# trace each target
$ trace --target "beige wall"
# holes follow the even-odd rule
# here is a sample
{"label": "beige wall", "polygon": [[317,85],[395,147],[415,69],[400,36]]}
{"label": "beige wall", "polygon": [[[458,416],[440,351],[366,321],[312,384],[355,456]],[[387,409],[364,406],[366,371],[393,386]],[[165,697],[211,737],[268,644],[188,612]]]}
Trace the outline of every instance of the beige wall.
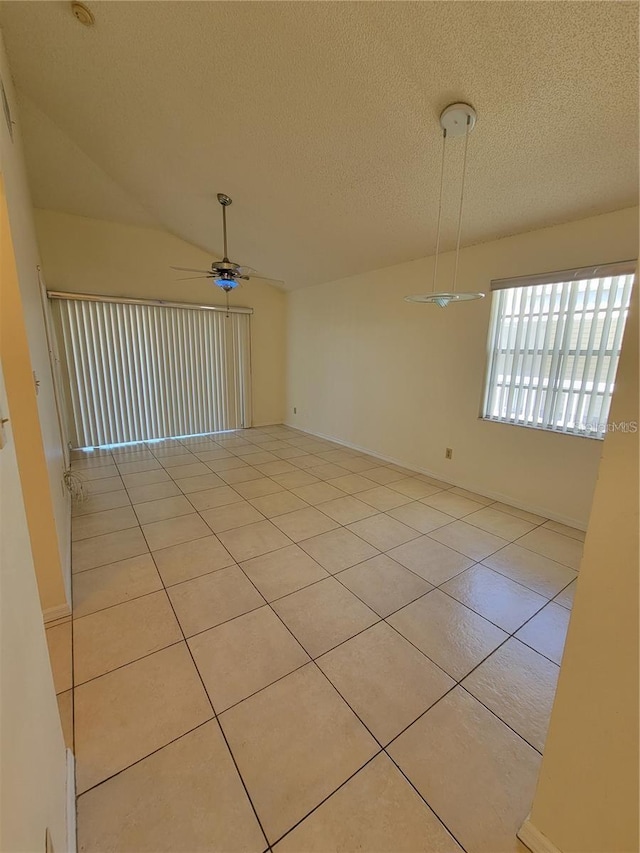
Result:
{"label": "beige wall", "polygon": [[12,231],[9,225],[4,193],[3,176],[0,172],[0,354],[3,363],[7,394],[11,404],[12,420],[33,559],[35,564],[42,610],[47,614],[66,604],[67,598],[58,547],[58,539],[41,427],[32,374],[32,368],[19,285],[13,250]]}
{"label": "beige wall", "polygon": [[48,827],[56,851],[67,851],[66,816],[66,755],[49,660],[19,476],[12,430],[14,410],[6,401],[0,371],[0,405],[2,416],[11,418],[4,430],[5,445],[0,452],[0,850],[10,853],[35,853],[45,850],[45,834]]}
{"label": "beige wall", "polygon": [[[69,504],[60,487],[64,460],[54,403],[46,342],[39,338],[42,316],[39,303],[37,271],[38,257],[23,166],[17,114],[13,142],[0,112],[0,410],[2,418],[9,418],[0,441],[0,851],[44,851],[47,829],[56,851],[68,850],[66,824],[66,757],[43,624],[42,609],[66,604],[61,563],[68,558]],[[0,73],[10,104],[14,107],[13,92],[2,41],[0,36]],[[42,385],[37,400],[31,370],[36,369]]]}
{"label": "beige wall", "polygon": [[[183,274],[172,272],[170,265],[208,269],[213,257],[196,247],[164,231],[90,219],[51,211],[35,210],[36,227],[48,288],[58,290],[207,304],[224,304],[224,294],[205,280],[176,281]],[[259,279],[244,282],[230,297],[230,304],[254,308],[251,323],[253,414],[254,426],[281,422],[284,414],[286,334],[286,292]]]}
{"label": "beige wall", "polygon": [[[612,432],[606,436],[556,695],[530,824],[564,853],[637,853],[639,848],[638,731],[638,562],[639,507],[638,492],[639,433]],[[640,295],[636,286],[634,310],[628,322],[609,422],[638,422],[638,303]]]}
{"label": "beige wall", "polygon": [[[485,370],[490,298],[446,308],[404,303],[403,296],[428,291],[432,284],[432,257],[293,292],[290,296],[287,422],[299,428],[341,440],[470,489],[578,526],[586,526],[603,442],[479,420]],[[634,208],[470,247],[460,253],[459,290],[488,290],[489,280],[638,257],[638,209]],[[440,289],[449,289],[452,254],[440,258]],[[445,460],[445,447],[453,448],[453,460]]]}
{"label": "beige wall", "polygon": [[[4,49],[0,38],[0,72],[14,120],[12,141],[5,121],[0,116],[0,169],[4,183],[9,225],[5,221],[2,230],[2,326],[7,394],[15,412],[17,453],[42,607],[46,614],[60,615],[70,599],[70,498],[63,484],[65,459],[55,402],[51,369],[43,315],[38,270],[40,262],[21,146],[19,117]],[[36,394],[33,373],[40,383]]]}

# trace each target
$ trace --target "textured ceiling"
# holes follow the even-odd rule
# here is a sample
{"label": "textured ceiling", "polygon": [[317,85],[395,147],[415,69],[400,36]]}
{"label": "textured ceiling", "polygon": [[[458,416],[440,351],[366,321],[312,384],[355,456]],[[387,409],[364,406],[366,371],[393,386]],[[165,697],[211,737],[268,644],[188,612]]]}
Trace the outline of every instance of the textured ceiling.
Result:
{"label": "textured ceiling", "polygon": [[[479,119],[470,141],[463,245],[637,204],[638,163],[637,4],[621,2],[163,2],[90,2],[96,26],[86,29],[73,18],[67,2],[6,1],[0,5],[0,19],[20,100],[20,114],[35,205],[88,216],[162,227],[219,255],[221,248],[216,191],[224,191],[235,198],[230,213],[230,255],[296,288],[428,255],[434,251],[440,146],[439,113],[448,102],[465,99],[477,108]],[[445,213],[445,248],[452,247],[462,141],[451,141]]]}

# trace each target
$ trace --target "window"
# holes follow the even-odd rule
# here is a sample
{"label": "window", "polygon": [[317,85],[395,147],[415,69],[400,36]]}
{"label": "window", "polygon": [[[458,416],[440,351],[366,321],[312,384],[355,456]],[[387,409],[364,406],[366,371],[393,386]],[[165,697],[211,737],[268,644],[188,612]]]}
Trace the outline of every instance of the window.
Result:
{"label": "window", "polygon": [[488,345],[488,367],[482,417],[488,420],[598,438],[604,437],[634,276],[635,262],[622,263],[527,277],[492,281],[492,312]]}

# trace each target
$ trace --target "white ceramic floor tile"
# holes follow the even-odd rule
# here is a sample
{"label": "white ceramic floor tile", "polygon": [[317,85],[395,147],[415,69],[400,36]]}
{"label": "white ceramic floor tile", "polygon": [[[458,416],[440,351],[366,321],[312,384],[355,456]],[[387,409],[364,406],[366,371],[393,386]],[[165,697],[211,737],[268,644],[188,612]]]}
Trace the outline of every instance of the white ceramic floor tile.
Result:
{"label": "white ceramic floor tile", "polygon": [[274,842],[319,804],[371,758],[379,748],[372,737],[315,665],[308,664],[221,714],[220,721],[238,766],[270,842]]}
{"label": "white ceramic floor tile", "polygon": [[547,599],[531,590],[480,564],[477,564],[443,584],[440,589],[509,633],[514,632],[547,603]]}
{"label": "white ceramic floor tile", "polygon": [[74,696],[77,790],[80,794],[211,718],[214,714],[186,645],[180,642],[77,687]]}
{"label": "white ceramic floor tile", "polygon": [[556,603],[570,610],[572,609],[576,588],[577,580],[574,580],[557,595],[553,600]]}
{"label": "white ceramic floor tile", "polygon": [[547,606],[538,613],[515,634],[517,638],[559,665],[561,661],[571,611],[551,601]]}
{"label": "white ceramic floor tile", "polygon": [[539,752],[543,751],[559,670],[558,666],[512,637],[498,649],[462,682],[462,686],[505,722]]}
{"label": "white ceramic floor tile", "polygon": [[515,836],[531,809],[541,759],[538,753],[474,698],[459,686],[437,703],[389,747],[389,753],[442,821],[465,848],[474,853],[521,853],[523,847]]}
{"label": "white ceramic floor tile", "polygon": [[322,513],[318,508],[308,507],[282,515],[274,517],[272,521],[291,541],[298,542],[337,528],[339,525],[332,519]]}
{"label": "white ceramic floor tile", "polygon": [[436,541],[428,536],[424,535],[389,551],[388,556],[434,585],[438,585],[468,568],[472,565],[473,561],[451,548]]}
{"label": "white ceramic floor tile", "polygon": [[284,548],[276,550],[241,563],[242,569],[266,600],[270,602],[289,594],[329,576],[322,567],[297,545],[292,544]]}
{"label": "white ceramic floor tile", "polygon": [[348,529],[381,551],[386,551],[418,537],[418,531],[384,514],[380,514],[366,518],[348,525]]}
{"label": "white ceramic floor tile", "polygon": [[270,521],[265,520],[220,533],[218,537],[223,545],[238,562],[247,560],[266,553],[283,548],[291,544],[291,539]]}
{"label": "white ceramic floor tile", "polygon": [[575,570],[579,570],[583,547],[583,542],[571,537],[563,535],[545,527],[538,527],[518,540],[518,545],[540,554],[548,558],[565,565]]}
{"label": "white ceramic floor tile", "polygon": [[461,848],[386,755],[379,755],[370,762],[272,849],[277,853],[341,853],[345,851],[364,851],[368,853],[414,853],[420,850],[442,853],[463,853]]}
{"label": "white ceramic floor tile", "polygon": [[255,609],[265,604],[264,599],[238,567],[234,565],[170,587],[167,591],[185,636],[189,637]]}
{"label": "white ceramic floor tile", "polygon": [[465,522],[509,541],[513,540],[534,529],[535,525],[525,520],[518,518],[511,514],[502,512],[493,506],[489,506],[465,516]]}
{"label": "white ceramic floor tile", "polygon": [[213,721],[204,724],[80,797],[78,803],[78,850],[83,851],[118,851],[122,853],[174,853],[178,851],[214,850],[259,853],[265,849],[266,843],[217,722]]}
{"label": "white ceramic floor tile", "polygon": [[74,663],[74,683],[78,685],[182,640],[183,636],[165,591],[159,591],[113,606],[74,620],[73,641]]}
{"label": "white ceramic floor tile", "polygon": [[396,519],[424,534],[450,523],[455,520],[453,517],[425,505],[419,501],[415,501],[387,511],[387,514]]}
{"label": "white ceramic floor tile", "polygon": [[577,577],[576,572],[566,566],[534,552],[511,543],[506,547],[484,559],[483,563],[498,572],[526,586],[547,598],[551,598]]}
{"label": "white ceramic floor tile", "polygon": [[381,744],[387,744],[454,685],[454,681],[386,623],[378,623],[317,659],[318,665]]}
{"label": "white ceramic floor tile", "polygon": [[345,528],[339,528],[302,541],[299,546],[329,572],[333,574],[349,567],[365,561],[378,554],[377,549]]}
{"label": "white ceramic floor tile", "polygon": [[77,517],[72,525],[72,541],[77,541],[138,526],[136,515],[131,506],[123,506],[116,508],[108,509]]}
{"label": "white ceramic floor tile", "polygon": [[271,603],[273,608],[311,657],[316,657],[343,642],[378,621],[378,615],[332,577],[313,584]]}
{"label": "white ceramic floor tile", "polygon": [[430,584],[383,553],[341,572],[336,576],[338,580],[355,594],[379,615],[384,618],[432,589]]}
{"label": "white ceramic floor tile", "polygon": [[584,543],[586,534],[585,531],[574,528],[548,519],[543,526],[555,532],[575,539]]}
{"label": "white ceramic floor tile", "polygon": [[162,589],[162,582],[152,556],[147,553],[73,575],[72,581],[73,599],[73,617],[78,618],[88,614]]}
{"label": "white ceramic floor tile", "polygon": [[388,617],[389,623],[455,680],[460,680],[501,644],[507,638],[507,634],[477,614],[439,590],[434,590]]}
{"label": "white ceramic floor tile", "polygon": [[456,521],[431,532],[431,537],[472,559],[478,561],[497,551],[508,544],[507,540],[475,527],[463,521]]}
{"label": "white ceramic floor tile", "polygon": [[215,627],[190,639],[188,643],[215,710],[218,714],[308,662],[309,657],[286,627],[270,607],[264,606]]}

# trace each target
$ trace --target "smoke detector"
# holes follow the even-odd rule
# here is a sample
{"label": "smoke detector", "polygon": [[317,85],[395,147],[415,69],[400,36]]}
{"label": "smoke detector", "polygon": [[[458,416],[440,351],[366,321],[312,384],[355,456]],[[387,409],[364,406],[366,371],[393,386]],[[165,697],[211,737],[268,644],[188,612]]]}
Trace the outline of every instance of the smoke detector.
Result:
{"label": "smoke detector", "polygon": [[76,19],[83,25],[88,27],[93,26],[95,22],[94,15],[87,6],[80,2],[71,2],[71,10]]}

